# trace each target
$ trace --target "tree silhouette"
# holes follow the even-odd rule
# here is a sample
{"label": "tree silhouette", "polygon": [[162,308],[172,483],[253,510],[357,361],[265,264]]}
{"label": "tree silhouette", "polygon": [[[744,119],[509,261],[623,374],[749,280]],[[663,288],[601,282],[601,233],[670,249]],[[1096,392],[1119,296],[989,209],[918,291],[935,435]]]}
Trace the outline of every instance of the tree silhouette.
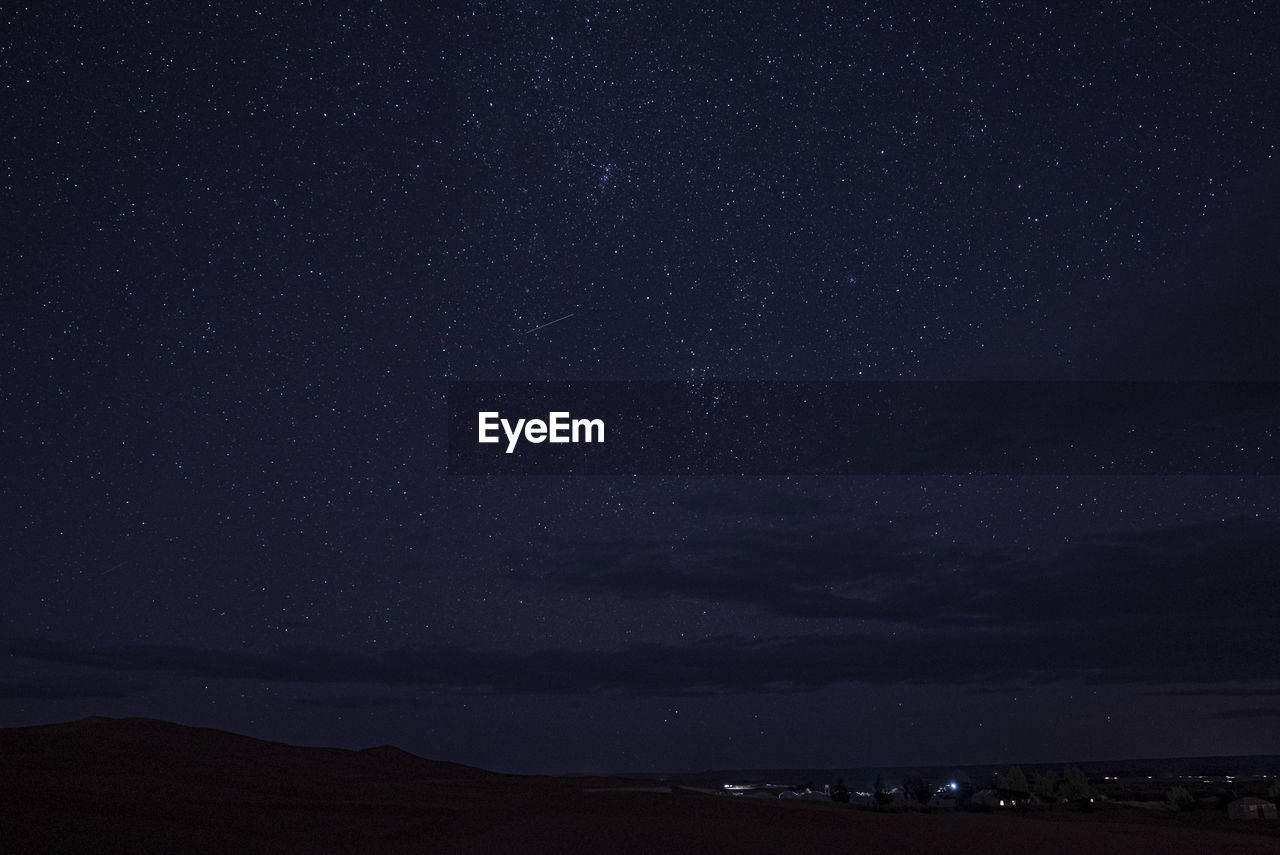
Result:
{"label": "tree silhouette", "polygon": [[848,804],[851,799],[851,794],[845,784],[843,777],[840,776],[831,791],[831,799],[835,802]]}
{"label": "tree silhouette", "polygon": [[909,799],[923,805],[928,803],[933,793],[933,786],[918,773],[912,772],[904,778],[903,785],[904,795]]}
{"label": "tree silhouette", "polygon": [[1070,802],[1086,802],[1094,796],[1094,791],[1086,775],[1077,766],[1069,766],[1064,771],[1064,779],[1059,785],[1058,789],[1060,797]]}
{"label": "tree silhouette", "polygon": [[1165,801],[1168,808],[1173,811],[1178,812],[1183,812],[1192,810],[1195,806],[1195,802],[1189,791],[1185,788],[1181,786],[1174,786],[1167,791]]}
{"label": "tree silhouette", "polygon": [[893,800],[893,794],[886,789],[884,780],[882,775],[877,775],[874,787],[874,798],[878,806],[884,806],[890,804]]}
{"label": "tree silhouette", "polygon": [[1006,773],[997,777],[997,785],[1001,789],[1020,796],[1026,796],[1031,792],[1024,772],[1019,766],[1013,766]]}
{"label": "tree silhouette", "polygon": [[1031,790],[1038,796],[1050,802],[1057,801],[1057,774],[1049,769],[1035,773]]}

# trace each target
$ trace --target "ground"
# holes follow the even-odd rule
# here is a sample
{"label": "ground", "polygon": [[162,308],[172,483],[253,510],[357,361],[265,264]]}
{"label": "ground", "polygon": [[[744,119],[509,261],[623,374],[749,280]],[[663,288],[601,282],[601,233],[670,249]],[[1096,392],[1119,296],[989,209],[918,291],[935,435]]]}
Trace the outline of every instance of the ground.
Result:
{"label": "ground", "polygon": [[89,720],[63,725],[0,731],[0,837],[12,852],[142,853],[153,852],[465,852],[648,853],[664,851],[756,853],[803,851],[890,853],[1068,853],[1148,851],[1166,853],[1273,853],[1280,850],[1280,823],[1232,823],[1216,809],[1177,814],[1116,805],[1091,814],[1057,809],[1026,814],[928,813],[878,813],[836,804],[745,799],[687,791],[653,792],[653,782],[503,775],[422,759],[389,747],[362,751],[295,747],[160,722]]}

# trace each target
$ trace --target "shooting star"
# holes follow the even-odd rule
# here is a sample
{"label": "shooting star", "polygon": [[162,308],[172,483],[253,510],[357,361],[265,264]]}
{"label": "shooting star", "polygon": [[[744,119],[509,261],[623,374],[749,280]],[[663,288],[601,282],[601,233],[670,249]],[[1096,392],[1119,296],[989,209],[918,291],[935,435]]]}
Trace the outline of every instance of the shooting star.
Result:
{"label": "shooting star", "polygon": [[540,325],[525,331],[522,335],[527,335],[548,327],[567,319],[573,317],[575,313],[571,313],[564,316]]}
{"label": "shooting star", "polygon": [[122,560],[98,575],[98,578],[102,578],[127,564],[127,560]]}

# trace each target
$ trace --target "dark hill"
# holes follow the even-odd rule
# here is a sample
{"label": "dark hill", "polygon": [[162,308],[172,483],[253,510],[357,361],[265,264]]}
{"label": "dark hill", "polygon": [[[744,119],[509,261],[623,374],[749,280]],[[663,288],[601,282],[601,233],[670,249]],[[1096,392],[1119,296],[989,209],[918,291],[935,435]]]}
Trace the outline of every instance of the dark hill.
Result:
{"label": "dark hill", "polygon": [[159,720],[91,718],[67,723],[0,730],[0,852],[86,852],[357,851],[362,840],[377,850],[401,851],[400,834],[417,840],[419,852],[443,828],[450,827],[480,786],[500,785],[508,777],[457,764],[427,760],[388,745],[363,751],[291,746],[212,729],[189,727]]}
{"label": "dark hill", "polygon": [[214,772],[222,778],[241,776],[258,779],[267,769],[283,775],[301,774],[350,779],[380,774],[406,778],[439,780],[480,779],[496,774],[460,764],[428,760],[389,745],[357,751],[334,748],[299,747],[208,728],[191,727],[155,719],[92,717],[67,723],[0,730],[0,754],[6,765],[48,769],[62,767],[82,770],[97,767],[162,771],[168,774]]}

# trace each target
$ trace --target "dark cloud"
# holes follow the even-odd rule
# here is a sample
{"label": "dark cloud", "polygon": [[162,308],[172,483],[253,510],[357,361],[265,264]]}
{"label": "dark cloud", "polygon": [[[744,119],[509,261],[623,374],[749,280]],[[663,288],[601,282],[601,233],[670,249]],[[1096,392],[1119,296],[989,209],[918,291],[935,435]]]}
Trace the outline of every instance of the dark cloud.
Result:
{"label": "dark cloud", "polygon": [[1280,688],[1246,688],[1224,687],[1168,690],[1143,693],[1152,696],[1180,697],[1187,696],[1244,697],[1263,696],[1280,696]]}
{"label": "dark cloud", "polygon": [[1274,678],[1280,642],[1258,642],[1251,657],[1222,642],[1174,647],[1169,636],[1137,632],[1118,621],[1063,631],[1047,628],[995,631],[966,628],[888,636],[857,633],[758,639],[724,635],[681,646],[645,644],[614,650],[477,651],[454,647],[407,648],[371,654],[320,648],[285,648],[253,653],[155,645],[93,648],[41,641],[10,641],[2,646],[3,652],[39,661],[95,667],[109,673],[177,674],[204,679],[246,679],[296,683],[338,683],[428,687],[485,692],[565,694],[611,692],[665,695],[806,691],[852,681],[880,684],[936,683],[954,685],[1052,681],[1071,678],[1100,682],[1212,682]]}
{"label": "dark cloud", "polygon": [[845,629],[763,638],[734,633],[678,645],[636,644],[616,649],[480,650],[450,645],[418,646],[373,653],[309,646],[233,651],[172,645],[88,646],[32,638],[0,643],[0,652],[32,660],[82,667],[102,675],[165,674],[292,683],[415,686],[479,692],[570,694],[596,692],[679,694],[807,691],[840,683],[985,685],[1077,679],[1098,682],[1214,684],[1280,679],[1280,640],[1271,629],[1280,622],[1280,600],[1259,594],[1273,589],[1274,556],[1280,553],[1280,524],[1253,519],[1102,535],[1027,554],[935,544],[875,527],[850,533],[830,521],[797,519],[774,528],[681,540],[632,538],[614,546],[579,547],[567,544],[514,558],[519,571],[563,590],[638,599],[683,598],[735,603],[775,616],[875,619],[877,632]]}
{"label": "dark cloud", "polygon": [[809,492],[802,492],[798,489],[788,491],[774,485],[770,490],[758,489],[752,492],[719,488],[704,488],[690,494],[683,499],[682,506],[687,512],[727,518],[760,517],[775,522],[801,517],[820,517],[832,514],[833,506],[830,497],[813,495]]}
{"label": "dark cloud", "polygon": [[1280,553],[1280,523],[1244,518],[1217,524],[1164,528],[1084,539],[1047,551],[1016,553],[902,539],[886,527],[851,533],[834,523],[799,523],[676,541],[662,538],[596,546],[566,543],[511,557],[520,571],[569,589],[640,599],[679,597],[745,604],[777,616],[870,619],[906,623],[923,629],[966,626],[1001,630],[1031,621],[1088,628],[1099,621],[1126,621],[1131,629],[1182,637],[1194,644],[1225,628],[1264,627],[1280,621],[1280,599],[1258,597],[1272,582],[1275,555]]}
{"label": "dark cloud", "polygon": [[1210,718],[1219,719],[1235,719],[1280,718],[1280,708],[1272,707],[1255,707],[1229,710],[1213,713]]}
{"label": "dark cloud", "polygon": [[[573,591],[612,594],[632,599],[658,599],[675,596],[751,605],[782,616],[905,619],[923,614],[919,607],[945,595],[932,579],[944,571],[975,570],[974,556],[954,549],[928,551],[922,544],[902,540],[885,526],[852,532],[836,523],[799,520],[788,524],[727,531],[698,538],[637,540],[631,539],[602,544],[562,543],[511,556],[511,563],[521,572]],[[890,594],[896,590],[917,607],[904,611]]]}
{"label": "dark cloud", "polygon": [[342,696],[309,698],[301,697],[292,699],[294,703],[302,705],[324,707],[338,709],[357,710],[380,709],[399,706],[413,706],[420,703],[420,698],[410,696],[366,695],[351,694]]}
{"label": "dark cloud", "polygon": [[1276,380],[1280,375],[1280,342],[1274,334],[1280,323],[1280,297],[1275,286],[1275,271],[1280,268],[1280,167],[1270,165],[1252,176],[1239,201],[1217,227],[1218,234],[1208,241],[1196,275],[1203,283],[1187,299],[1148,303],[1141,313],[1126,314],[1122,348],[1103,369],[1129,376],[1151,377]]}
{"label": "dark cloud", "polygon": [[123,698],[147,692],[149,686],[140,683],[120,681],[109,677],[94,676],[86,678],[70,678],[60,677],[43,680],[38,679],[7,681],[0,681],[0,700],[46,700],[112,698]]}

